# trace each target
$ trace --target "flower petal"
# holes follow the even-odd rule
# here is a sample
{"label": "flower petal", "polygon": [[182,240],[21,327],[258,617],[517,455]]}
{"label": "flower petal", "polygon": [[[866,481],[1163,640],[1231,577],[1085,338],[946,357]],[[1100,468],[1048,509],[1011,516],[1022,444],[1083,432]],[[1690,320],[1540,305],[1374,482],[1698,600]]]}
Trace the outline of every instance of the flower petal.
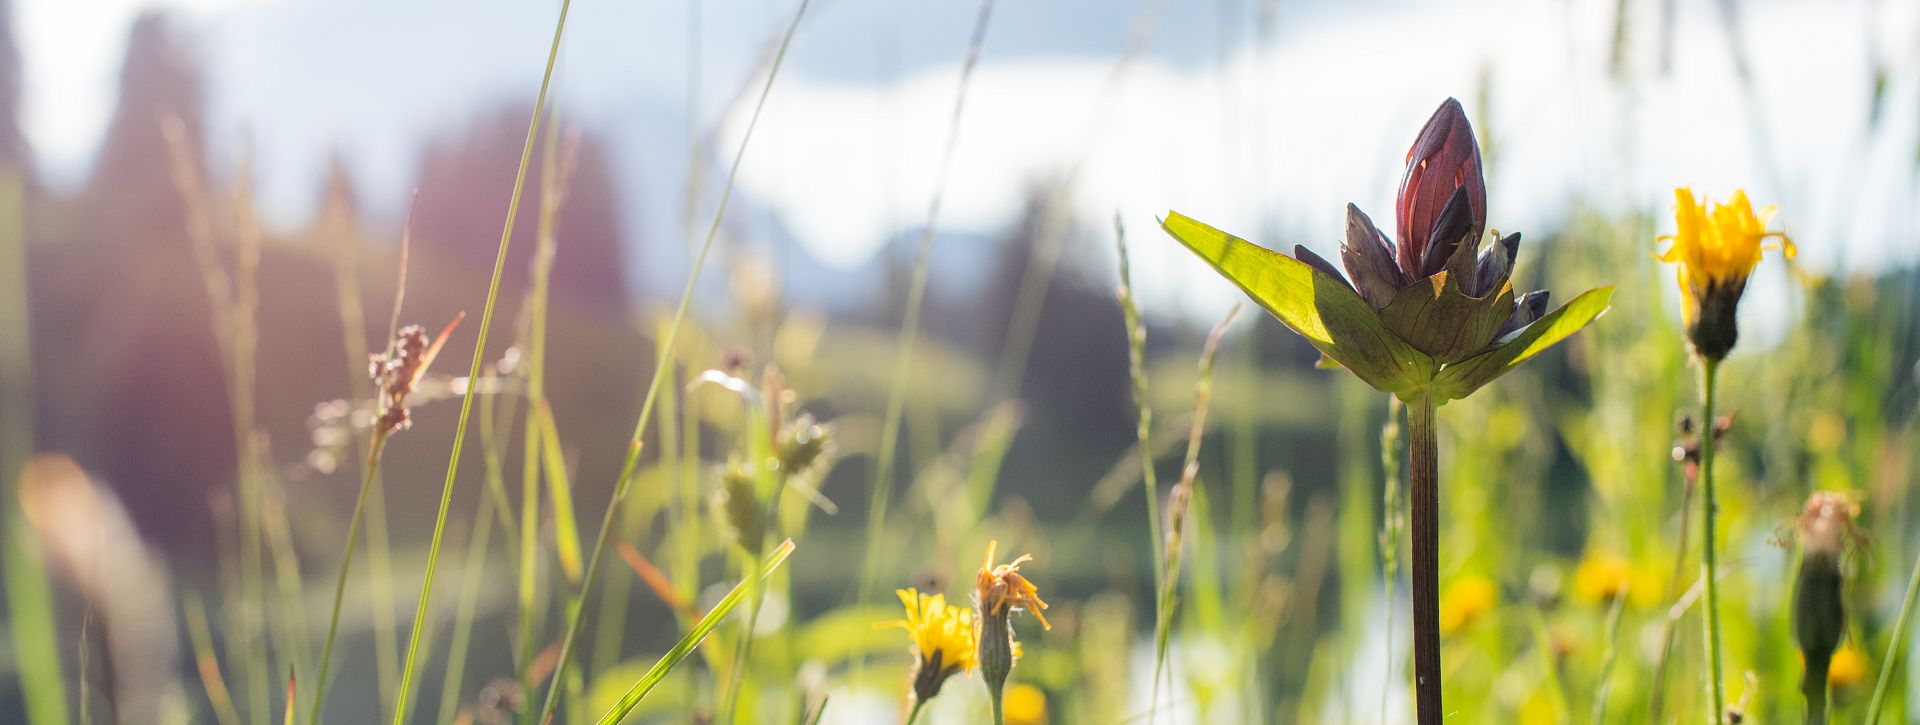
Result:
{"label": "flower petal", "polygon": [[1352,283],[1371,306],[1377,309],[1385,307],[1404,284],[1404,278],[1395,260],[1392,245],[1373,223],[1371,219],[1353,204],[1349,204],[1347,210],[1346,240],[1341,247],[1342,261]]}

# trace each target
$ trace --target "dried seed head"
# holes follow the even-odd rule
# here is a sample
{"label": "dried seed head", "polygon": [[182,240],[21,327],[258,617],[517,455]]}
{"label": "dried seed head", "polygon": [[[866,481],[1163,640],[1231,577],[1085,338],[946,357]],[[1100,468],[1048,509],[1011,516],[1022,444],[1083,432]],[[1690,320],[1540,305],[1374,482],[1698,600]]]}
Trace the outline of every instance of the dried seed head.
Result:
{"label": "dried seed head", "polygon": [[429,343],[423,327],[411,324],[399,330],[390,352],[370,356],[369,373],[377,388],[377,435],[383,435],[410,427],[411,421],[407,401],[452,332],[465,316],[461,312]]}

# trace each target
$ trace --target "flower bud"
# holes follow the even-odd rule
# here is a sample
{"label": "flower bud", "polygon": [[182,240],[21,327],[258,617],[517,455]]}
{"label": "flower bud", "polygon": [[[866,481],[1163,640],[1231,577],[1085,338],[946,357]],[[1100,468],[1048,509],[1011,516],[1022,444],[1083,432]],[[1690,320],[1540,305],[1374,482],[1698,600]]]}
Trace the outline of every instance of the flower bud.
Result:
{"label": "flower bud", "polygon": [[[1485,229],[1486,193],[1477,141],[1461,105],[1450,97],[1439,107],[1420,132],[1408,154],[1397,200],[1396,215],[1400,270],[1408,280],[1429,276],[1443,266],[1461,239],[1477,239]],[[1463,216],[1448,221],[1457,224],[1463,221],[1466,227],[1456,236],[1450,228],[1445,250],[1431,248],[1435,232],[1446,213],[1449,204],[1457,189],[1464,189],[1466,209],[1456,209],[1454,213]]]}
{"label": "flower bud", "polygon": [[1858,507],[1845,494],[1823,491],[1811,495],[1798,521],[1798,536],[1801,546],[1801,561],[1796,581],[1792,613],[1793,633],[1801,649],[1806,665],[1802,686],[1811,713],[1824,713],[1830,663],[1845,634],[1845,613],[1843,601],[1844,575],[1841,561],[1848,546],[1858,534],[1852,523]]}

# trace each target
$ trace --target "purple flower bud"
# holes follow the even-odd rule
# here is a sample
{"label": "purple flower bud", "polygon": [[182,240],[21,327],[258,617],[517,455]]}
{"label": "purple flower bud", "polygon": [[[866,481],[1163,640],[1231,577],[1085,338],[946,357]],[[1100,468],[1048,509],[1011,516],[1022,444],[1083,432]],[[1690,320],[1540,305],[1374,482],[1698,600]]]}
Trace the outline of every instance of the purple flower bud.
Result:
{"label": "purple flower bud", "polygon": [[[1399,189],[1396,213],[1399,262],[1402,273],[1410,279],[1425,277],[1442,268],[1461,238],[1477,240],[1485,228],[1486,196],[1479,151],[1472,129],[1458,101],[1450,97],[1439,107],[1420,132],[1408,154],[1406,169]],[[1465,189],[1468,219],[1464,235],[1439,240],[1447,247],[1444,251],[1429,249],[1446,207],[1457,189]]]}

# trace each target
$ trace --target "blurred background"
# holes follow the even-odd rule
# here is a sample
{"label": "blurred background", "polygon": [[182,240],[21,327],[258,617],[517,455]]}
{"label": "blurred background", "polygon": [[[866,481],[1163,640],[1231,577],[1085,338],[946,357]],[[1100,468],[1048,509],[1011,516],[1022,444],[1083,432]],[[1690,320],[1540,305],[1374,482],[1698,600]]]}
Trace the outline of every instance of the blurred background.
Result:
{"label": "blurred background", "polygon": [[[897,717],[905,642],[867,623],[899,616],[887,591],[912,584],[959,600],[988,537],[1019,553],[1058,617],[1018,668],[1053,722],[1119,722],[1150,710],[1178,722],[1405,722],[1406,587],[1396,553],[1386,396],[1313,366],[1315,353],[1265,314],[1244,314],[1223,339],[1186,571],[1169,694],[1149,703],[1154,576],[1114,248],[1122,227],[1143,316],[1160,489],[1178,478],[1202,339],[1241,295],[1156,228],[1169,208],[1272,247],[1337,252],[1347,201],[1385,218],[1413,135],[1440,100],[1459,97],[1474,122],[1486,161],[1491,228],[1525,232],[1518,275],[1559,294],[1618,284],[1613,311],[1585,333],[1481,394],[1443,409],[1443,586],[1489,594],[1448,632],[1448,706],[1475,721],[1662,721],[1698,710],[1698,622],[1667,632],[1667,609],[1692,579],[1682,515],[1692,494],[1672,456],[1694,398],[1671,271],[1654,263],[1676,185],[1720,199],[1743,187],[1800,246],[1793,264],[1763,264],[1749,290],[1726,390],[1731,686],[1771,723],[1797,715],[1797,655],[1786,627],[1793,515],[1814,489],[1858,493],[1868,535],[1850,573],[1851,637],[1872,687],[1912,560],[1920,299],[1920,3],[1601,0],[1430,3],[1255,0],[999,3],[975,47],[976,4],[816,0],[797,28],[737,174],[728,174],[795,6],[787,0],[664,1],[573,6],[501,285],[476,418],[526,398],[531,299],[544,298],[545,398],[587,545],[610,495],[678,296],[722,197],[730,199],[671,366],[668,454],[650,448],[616,538],[698,600],[740,578],[709,501],[745,427],[738,398],[686,385],[710,368],[756,383],[777,367],[798,408],[832,425],[834,454],[812,484],[825,501],[787,532],[800,542],[761,629],[788,646],[756,648],[745,721],[787,720],[828,692],[830,723]],[[283,703],[282,682],[322,632],[359,481],[366,352],[385,348],[405,223],[412,218],[403,318],[433,331],[465,311],[406,430],[385,451],[377,554],[351,572],[327,714],[344,723],[383,718],[423,572],[475,337],[556,10],[550,1],[36,0],[0,7],[0,159],[18,180],[0,291],[5,473],[20,505],[5,534],[31,552],[7,559],[10,622],[50,602],[57,659],[12,645],[0,669],[0,721],[26,718],[37,666],[77,720],[215,719],[209,660],[243,715]],[[474,642],[459,665],[430,649],[416,716],[501,717],[524,651],[511,538],[468,552],[493,470],[516,500],[524,456],[509,413],[494,445],[469,432],[431,616],[436,640],[470,625]],[[641,571],[609,559],[588,636],[564,716],[593,718],[684,629]],[[538,639],[564,632],[566,514],[541,510]],[[685,666],[638,717],[673,723],[711,719],[718,662]],[[867,526],[892,385],[907,377],[883,541]],[[910,370],[896,366],[917,243],[932,234],[923,322]],[[267,528],[270,597],[246,598],[235,536],[250,515]],[[984,698],[970,682],[938,704],[936,721],[971,722]],[[272,642],[271,678],[229,658],[255,639]],[[266,492],[251,515],[235,495],[248,476]],[[1844,714],[1865,709],[1856,682],[1838,696]],[[1915,710],[1904,674],[1889,713]],[[542,236],[556,242],[549,274],[536,265]],[[954,115],[967,53],[979,63]],[[17,572],[45,561],[45,592]]]}

